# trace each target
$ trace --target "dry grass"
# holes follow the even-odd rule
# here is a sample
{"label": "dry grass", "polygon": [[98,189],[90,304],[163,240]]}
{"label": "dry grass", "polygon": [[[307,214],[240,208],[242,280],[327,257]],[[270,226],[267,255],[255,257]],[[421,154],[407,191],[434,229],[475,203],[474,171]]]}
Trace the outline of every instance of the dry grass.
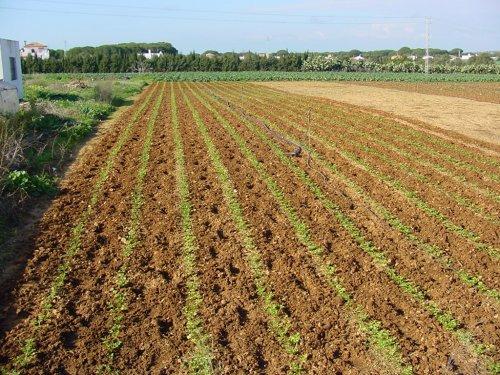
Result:
{"label": "dry grass", "polygon": [[357,84],[347,83],[321,82],[260,82],[257,84],[293,93],[326,98],[359,106],[367,107],[401,116],[413,118],[444,129],[454,131],[472,138],[494,144],[500,145],[500,113],[498,104],[474,101],[460,98],[436,95],[430,95],[375,87],[361,86]]}
{"label": "dry grass", "polygon": [[437,95],[462,98],[485,102],[500,104],[500,82],[469,82],[465,83],[459,82],[374,82],[356,82],[357,85],[377,87],[426,94]]}
{"label": "dry grass", "polygon": [[16,121],[10,121],[4,117],[0,117],[0,182],[8,172],[8,171],[12,169],[22,161],[23,155],[23,143],[24,133]]}

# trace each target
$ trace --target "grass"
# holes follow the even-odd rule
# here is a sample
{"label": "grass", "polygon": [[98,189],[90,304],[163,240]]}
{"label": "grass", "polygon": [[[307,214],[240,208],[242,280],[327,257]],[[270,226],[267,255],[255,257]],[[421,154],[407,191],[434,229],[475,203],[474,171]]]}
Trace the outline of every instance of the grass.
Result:
{"label": "grass", "polygon": [[138,243],[138,234],[140,223],[142,206],[144,202],[143,193],[144,180],[147,174],[148,165],[155,127],[161,105],[164,97],[165,87],[163,87],[161,93],[156,100],[147,124],[146,133],[142,150],[140,155],[135,185],[131,199],[132,203],[130,213],[130,218],[128,230],[122,250],[122,258],[123,262],[117,273],[115,280],[115,287],[112,291],[113,296],[109,305],[110,314],[112,323],[107,335],[103,340],[103,344],[107,351],[108,355],[108,363],[99,366],[108,370],[112,370],[114,358],[117,350],[121,347],[122,343],[120,336],[124,318],[124,313],[127,309],[128,304],[127,299],[127,291],[126,287],[128,283],[127,274],[129,259]]}
{"label": "grass", "polygon": [[48,294],[43,298],[40,310],[31,320],[34,331],[29,338],[25,339],[21,348],[21,354],[12,360],[12,368],[9,370],[3,369],[6,373],[13,374],[27,367],[35,357],[35,354],[29,357],[29,361],[21,360],[26,357],[26,353],[36,352],[36,337],[43,325],[51,317],[53,305],[56,298],[59,294],[65,283],[67,276],[71,269],[71,264],[74,257],[81,249],[81,237],[86,226],[99,200],[102,196],[104,183],[106,182],[112,169],[116,163],[117,157],[124,145],[130,138],[133,130],[139,118],[143,114],[149,103],[152,96],[152,91],[147,96],[134,112],[130,120],[125,128],[110,151],[104,164],[101,168],[98,175],[97,180],[94,184],[87,208],[81,214],[79,219],[72,229],[68,246],[63,255],[63,259],[51,284]]}
{"label": "grass", "polygon": [[[323,205],[337,220],[351,237],[356,241],[360,248],[370,256],[378,267],[384,270],[391,280],[410,296],[421,304],[421,306],[434,316],[444,329],[453,333],[465,345],[471,348],[473,352],[482,354],[485,350],[486,346],[473,338],[471,333],[464,329],[460,323],[454,318],[450,312],[442,310],[437,304],[429,298],[427,292],[423,290],[417,285],[398,273],[391,265],[384,252],[380,250],[369,240],[365,236],[353,220],[342,211],[339,206],[329,199],[307,173],[288,157],[283,150],[270,140],[261,129],[239,115],[249,130],[258,135],[260,139],[268,145],[283,164],[293,171],[296,176],[306,185],[315,196]],[[228,109],[232,113],[238,115],[234,110]]]}
{"label": "grass", "polygon": [[213,355],[210,346],[210,336],[206,334],[203,327],[204,323],[198,312],[203,302],[199,289],[199,281],[197,275],[196,260],[196,256],[198,249],[196,238],[193,232],[191,218],[191,204],[189,198],[190,193],[188,179],[185,168],[185,159],[181,133],[180,128],[176,98],[173,84],[171,84],[171,106],[173,137],[175,148],[174,152],[175,164],[175,174],[177,187],[177,191],[180,201],[181,222],[183,234],[183,267],[187,291],[186,302],[183,308],[183,312],[186,320],[186,326],[187,338],[194,344],[194,350],[188,355],[187,364],[190,373],[201,374],[211,374],[214,372],[213,365]]}
{"label": "grass", "polygon": [[141,91],[144,86],[143,82],[138,80],[116,81],[112,84],[112,95],[115,100],[108,103],[95,99],[93,86],[100,83],[87,80],[77,87],[73,87],[70,81],[63,83],[49,76],[37,75],[36,78],[25,76],[26,103],[17,114],[6,117],[0,116],[0,216],[3,223],[0,238],[0,246],[4,245],[0,252],[0,270],[14,263],[19,253],[6,240],[15,236],[16,229],[22,227],[25,217],[24,213],[39,202],[40,198],[46,197],[51,198],[57,193],[58,182],[73,152],[95,129],[97,124],[109,116],[119,105],[131,103],[129,97]]}
{"label": "grass", "polygon": [[263,305],[265,311],[269,317],[271,330],[287,353],[291,355],[293,360],[289,365],[290,373],[302,373],[302,367],[306,360],[308,354],[301,354],[299,348],[301,341],[300,333],[296,332],[292,332],[292,323],[290,319],[283,311],[283,306],[276,302],[274,294],[267,280],[265,268],[259,252],[256,246],[250,229],[244,217],[242,208],[239,202],[227,168],[223,164],[221,156],[211,138],[205,124],[197,111],[183,90],[184,100],[189,108],[204,142],[213,166],[216,172],[222,188],[223,195],[239,234],[240,240],[244,247],[246,252],[246,258],[252,272],[257,293]]}
{"label": "grass", "polygon": [[247,160],[257,172],[259,176],[266,184],[271,194],[275,199],[291,224],[300,243],[308,249],[319,272],[325,279],[328,285],[333,288],[349,308],[357,312],[357,324],[360,330],[369,334],[369,340],[376,348],[378,354],[391,363],[391,367],[396,365],[402,374],[412,373],[411,366],[404,363],[395,339],[387,340],[387,337],[392,337],[388,331],[382,328],[381,324],[373,318],[369,318],[360,305],[356,304],[336,274],[336,267],[324,257],[324,249],[313,240],[308,225],[300,219],[292,204],[287,198],[278,184],[266,170],[264,166],[257,158],[247,145],[245,141],[233,126],[199,95],[192,91],[195,96],[215,117],[228,134],[232,137]]}

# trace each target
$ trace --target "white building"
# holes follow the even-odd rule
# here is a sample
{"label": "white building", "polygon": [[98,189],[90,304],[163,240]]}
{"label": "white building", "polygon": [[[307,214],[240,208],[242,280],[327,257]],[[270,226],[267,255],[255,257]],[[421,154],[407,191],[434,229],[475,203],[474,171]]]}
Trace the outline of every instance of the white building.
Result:
{"label": "white building", "polygon": [[477,54],[468,53],[466,54],[465,54],[461,56],[461,60],[466,61],[467,61],[472,57],[477,56]]}
{"label": "white building", "polygon": [[362,61],[366,59],[361,55],[359,55],[357,56],[352,58],[352,60],[357,61]]}
{"label": "white building", "polygon": [[48,47],[42,43],[37,42],[33,42],[31,43],[25,44],[23,48],[21,48],[21,56],[22,58],[26,58],[31,55],[33,57],[35,57],[43,60],[48,59],[49,59],[50,55],[50,53]]}
{"label": "white building", "polygon": [[23,88],[22,77],[21,63],[19,51],[19,42],[5,39],[0,39],[0,81],[13,86],[17,89],[17,94],[18,98],[23,98],[24,94]]}
{"label": "white building", "polygon": [[159,57],[163,56],[163,52],[162,51],[158,52],[152,52],[149,48],[148,52],[142,53],[138,53],[139,56],[144,56],[147,60],[152,59],[155,57]]}

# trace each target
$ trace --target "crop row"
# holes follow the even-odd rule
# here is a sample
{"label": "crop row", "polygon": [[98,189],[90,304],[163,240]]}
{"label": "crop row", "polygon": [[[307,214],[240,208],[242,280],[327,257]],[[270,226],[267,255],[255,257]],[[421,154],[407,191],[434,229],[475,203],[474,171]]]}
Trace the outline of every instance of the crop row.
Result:
{"label": "crop row", "polygon": [[291,373],[298,373],[302,372],[302,366],[306,359],[307,355],[300,353],[299,347],[301,339],[299,333],[291,331],[292,324],[289,317],[285,314],[281,305],[276,302],[274,294],[267,280],[265,268],[258,249],[255,243],[249,227],[244,217],[242,208],[238,200],[228,171],[224,165],[221,156],[211,138],[207,128],[200,115],[191,103],[183,90],[183,97],[189,108],[204,142],[213,166],[218,176],[226,203],[232,216],[232,219],[238,231],[239,237],[247,253],[246,258],[252,272],[257,293],[262,302],[263,307],[270,320],[270,326],[276,337],[287,353],[291,355],[294,359],[289,366]]}
{"label": "crop row", "polygon": [[[497,300],[499,299],[499,294],[497,290],[489,288],[481,280],[481,276],[474,276],[462,268],[456,268],[455,262],[445,253],[444,249],[439,248],[437,245],[428,243],[422,240],[419,236],[412,228],[410,224],[405,224],[385,207],[372,198],[365,192],[358,185],[341,173],[337,166],[330,162],[323,159],[312,149],[313,157],[318,157],[326,167],[335,173],[344,184],[360,194],[367,205],[373,208],[395,229],[404,235],[411,243],[415,243],[422,249],[439,261],[442,265],[449,269],[452,268],[462,281],[468,285],[476,288],[483,293]],[[317,136],[313,134],[311,136],[318,140],[329,149],[338,153],[339,146],[331,143],[329,139]],[[311,131],[309,129],[300,128],[299,124],[293,124],[305,133]],[[269,123],[273,128],[281,132],[282,130],[274,124]],[[298,143],[300,141],[294,140]]]}
{"label": "crop row", "polygon": [[[351,144],[358,149],[361,149],[377,157],[387,159],[392,157],[383,155],[389,151],[405,159],[412,164],[416,164],[418,168],[429,168],[433,169],[438,173],[449,177],[450,173],[444,167],[440,167],[435,162],[427,161],[383,139],[374,136],[370,133],[358,129],[358,123],[353,120],[351,116],[343,121],[336,120],[329,116],[327,121],[320,118],[316,121],[326,125],[325,130],[331,129],[331,133],[343,141]],[[452,199],[457,204],[468,209],[489,221],[496,222],[493,214],[488,213],[484,207],[484,198],[479,199],[476,203],[461,194],[460,189],[454,192],[448,191],[448,188],[444,188],[439,185],[440,180],[430,181],[421,173],[403,163],[397,164],[392,160],[388,165],[393,166],[410,174],[420,180],[425,179],[426,186],[432,186],[440,192]],[[285,113],[288,117],[282,116],[283,121],[290,121],[292,117],[300,120],[296,112],[299,106],[290,104],[286,99],[277,101],[272,96],[258,97],[253,96],[252,99],[260,102],[273,103]],[[463,176],[453,175],[455,181],[462,185],[464,182]],[[495,201],[497,196],[494,192],[490,192],[489,196]],[[465,181],[469,188],[476,184]],[[379,147],[367,146],[366,143],[376,144]],[[483,194],[484,187],[477,191]],[[360,144],[358,140],[362,139],[365,144]],[[340,127],[342,132],[335,131]],[[315,105],[309,108],[316,109]],[[454,184],[453,188],[457,188]]]}
{"label": "crop row", "polygon": [[[288,124],[292,128],[300,130],[303,134],[326,146],[346,160],[351,164],[367,172],[376,179],[380,181],[390,189],[398,192],[417,208],[430,217],[432,217],[442,223],[445,228],[467,239],[478,250],[484,251],[489,254],[492,258],[498,258],[498,251],[495,247],[481,241],[479,235],[453,222],[453,220],[442,213],[423,199],[413,190],[409,188],[393,177],[383,173],[367,161],[352,153],[346,150],[339,144],[332,140],[332,137],[323,137],[310,127],[306,127],[284,116],[278,116],[283,124]],[[236,100],[241,99],[241,93],[231,96]],[[260,106],[264,105],[264,101],[259,101]],[[319,125],[314,128],[322,129]]]}
{"label": "crop row", "polygon": [[[319,186],[315,184],[307,174],[290,160],[290,158],[277,146],[270,142],[266,136],[262,131],[249,121],[243,120],[247,126],[272,148],[282,163],[288,166],[323,204],[325,208],[334,216],[349,234],[358,244],[362,250],[366,252],[372,257],[374,262],[386,272],[392,281],[401,287],[402,291],[421,303],[422,307],[429,311],[443,327],[444,329],[449,330],[455,334],[459,340],[474,352],[481,353],[485,351],[486,346],[475,340],[470,332],[464,329],[460,323],[448,312],[443,310],[433,301],[429,299],[428,294],[415,284],[409,280],[398,274],[396,270],[390,265],[384,253],[376,248],[364,235],[352,220],[348,216],[343,213],[341,209],[324,194]],[[230,134],[235,130],[226,128],[226,124],[222,124]],[[223,119],[218,119],[221,123]]]}
{"label": "crop row", "polygon": [[369,335],[369,340],[381,356],[401,367],[403,373],[411,372],[411,367],[405,366],[395,340],[387,330],[383,329],[380,322],[368,316],[360,304],[356,303],[341,282],[337,274],[335,265],[325,259],[324,249],[312,239],[309,227],[298,215],[292,204],[274,178],[266,171],[265,167],[257,158],[231,123],[217,112],[207,101],[198,94],[193,92],[193,94],[207,109],[211,111],[224,130],[232,137],[245,157],[254,168],[260,177],[266,184],[269,191],[287,217],[295,232],[297,238],[308,250],[313,259],[318,271],[332,288],[345,302],[346,315],[352,314],[360,331],[365,332]]}
{"label": "crop row", "polygon": [[135,185],[131,198],[131,205],[129,226],[121,254],[122,265],[117,272],[115,278],[115,288],[111,291],[112,297],[109,305],[111,326],[106,337],[103,340],[103,344],[108,353],[107,363],[101,365],[101,370],[111,371],[113,367],[113,363],[115,352],[122,344],[120,337],[123,320],[123,313],[127,308],[128,299],[127,295],[128,275],[127,277],[129,259],[138,243],[138,234],[140,223],[142,207],[144,203],[143,190],[144,181],[147,174],[149,158],[156,123],[161,103],[162,105],[165,88],[162,84],[161,93],[157,98],[154,104],[153,109],[147,124],[147,128],[143,146],[139,161]]}
{"label": "crop row", "polygon": [[196,260],[198,249],[198,245],[192,228],[190,194],[188,178],[185,167],[185,158],[179,119],[175,92],[171,84],[171,100],[172,122],[173,138],[175,147],[174,151],[175,165],[175,173],[177,188],[177,193],[180,199],[180,204],[181,222],[183,234],[183,270],[186,281],[186,302],[183,310],[186,321],[186,328],[187,338],[194,344],[194,349],[192,353],[188,355],[188,367],[192,373],[203,374],[208,374],[213,373],[213,356],[211,347],[210,336],[204,331],[204,322],[200,316],[199,311],[203,301],[199,288],[199,281],[197,273]]}
{"label": "crop row", "polygon": [[[292,104],[289,95],[276,91],[264,91],[258,88],[252,89],[247,87],[244,92],[253,92],[272,100],[280,99],[280,105],[297,109],[302,108],[305,112],[312,109],[317,113],[325,114],[328,122],[348,130],[357,131],[382,141],[391,142],[397,142],[400,147],[405,148],[415,156],[418,151],[418,158],[427,157],[429,163],[444,162],[454,166],[459,170],[458,175],[460,175],[465,171],[480,173],[482,177],[486,174],[492,181],[498,181],[497,168],[500,164],[498,159],[486,155],[473,152],[441,138],[433,136],[424,131],[414,129],[410,126],[402,124],[395,120],[367,113],[363,110],[358,110],[358,116],[352,116],[352,109],[339,106],[332,107],[323,102],[300,96],[294,96]],[[356,125],[353,129],[346,125]],[[241,86],[235,88],[241,92]]]}
{"label": "crop row", "polygon": [[30,319],[30,324],[33,328],[31,336],[25,340],[21,348],[21,352],[9,365],[1,370],[8,374],[16,374],[26,367],[34,360],[36,353],[36,346],[37,336],[43,332],[53,313],[53,305],[55,300],[59,295],[66,282],[68,275],[71,270],[72,262],[76,254],[80,252],[82,238],[85,228],[97,205],[103,194],[103,188],[117,160],[118,155],[123,147],[131,137],[133,129],[150,105],[155,90],[153,87],[143,100],[142,104],[136,106],[132,116],[125,127],[112,148],[111,148],[104,164],[99,171],[97,179],[93,187],[86,210],[81,215],[77,222],[72,229],[68,244],[63,256],[62,262],[58,268],[47,295],[43,299],[38,313]]}

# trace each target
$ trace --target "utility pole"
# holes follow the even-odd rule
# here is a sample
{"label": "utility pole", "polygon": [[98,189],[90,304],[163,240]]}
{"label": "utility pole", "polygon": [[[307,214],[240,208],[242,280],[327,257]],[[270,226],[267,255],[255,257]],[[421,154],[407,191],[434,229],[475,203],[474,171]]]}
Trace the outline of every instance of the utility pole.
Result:
{"label": "utility pole", "polygon": [[430,60],[429,51],[430,33],[430,29],[431,21],[430,17],[425,17],[425,24],[426,28],[425,37],[425,48],[426,50],[424,60],[425,58],[425,73],[428,74],[429,72],[429,66]]}

